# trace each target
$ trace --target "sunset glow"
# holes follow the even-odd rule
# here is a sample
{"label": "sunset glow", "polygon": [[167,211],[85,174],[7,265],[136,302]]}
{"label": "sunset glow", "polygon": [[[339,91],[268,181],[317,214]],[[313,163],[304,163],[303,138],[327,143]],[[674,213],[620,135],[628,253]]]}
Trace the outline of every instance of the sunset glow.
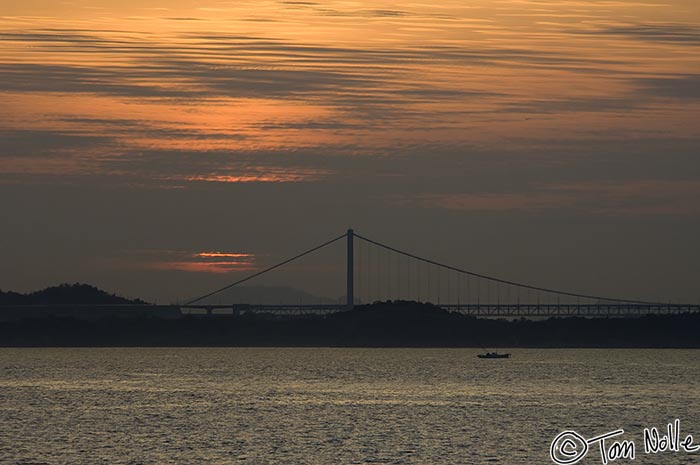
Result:
{"label": "sunset glow", "polygon": [[192,273],[215,273],[248,272],[255,271],[257,258],[254,254],[235,252],[208,251],[202,252],[190,252],[170,250],[148,250],[146,251],[135,251],[131,253],[129,259],[122,262],[122,266],[128,268],[138,268],[150,270],[187,272]]}
{"label": "sunset glow", "polygon": [[[499,250],[506,250],[487,229],[491,220],[529,251],[537,234],[518,236],[523,224],[540,225],[563,243],[576,231],[585,239],[596,229],[630,235],[657,227],[654,240],[677,247],[662,253],[685,260],[692,245],[673,236],[695,232],[700,211],[700,128],[700,3],[696,0],[487,0],[428,2],[364,1],[85,0],[67,1],[0,2],[0,185],[8,212],[4,275],[11,286],[24,265],[50,259],[71,266],[77,278],[101,270],[107,279],[128,280],[122,269],[143,270],[144,278],[123,284],[143,287],[163,270],[233,272],[252,269],[255,257],[198,255],[190,251],[249,250],[273,260],[290,254],[294,247],[354,226],[418,242],[422,227],[444,231],[440,243],[462,248],[456,258],[488,271],[491,255],[474,256],[464,244],[465,230]],[[122,257],[132,249],[190,250],[177,257]],[[40,235],[55,230],[58,237],[89,243],[69,247]],[[324,290],[343,280],[327,274],[315,281]],[[47,266],[37,283],[52,282],[54,271]],[[616,262],[629,263],[637,252],[629,249]],[[629,224],[612,227],[605,222],[624,218]],[[36,256],[23,257],[19,249],[37,249]],[[664,287],[682,286],[680,279],[669,278]],[[104,263],[119,263],[110,274]]]}
{"label": "sunset glow", "polygon": [[[650,131],[669,137],[696,137],[696,127],[687,123],[700,112],[697,96],[699,65],[697,23],[688,23],[698,12],[698,3],[680,0],[625,2],[567,1],[552,2],[488,0],[426,4],[315,2],[198,2],[116,2],[103,0],[68,4],[40,1],[40,8],[15,2],[4,5],[0,26],[0,93],[6,103],[0,113],[6,148],[0,173],[5,182],[19,175],[97,174],[108,173],[125,178],[152,178],[164,155],[173,160],[171,176],[155,177],[163,185],[176,179],[223,182],[295,182],[317,179],[316,173],[334,172],[321,158],[309,167],[284,154],[301,150],[370,156],[398,146],[449,147],[487,143],[502,150],[549,140],[611,138],[637,136]],[[30,141],[43,137],[41,147]],[[264,160],[275,153],[274,163]]]}
{"label": "sunset glow", "polygon": [[202,252],[194,254],[195,257],[208,258],[223,258],[221,257],[230,258],[251,258],[254,256],[250,254],[236,253],[214,252]]}
{"label": "sunset glow", "polygon": [[199,273],[228,273],[238,271],[252,271],[257,269],[249,263],[245,262],[231,261],[221,261],[217,262],[201,261],[194,261],[190,262],[156,262],[147,264],[145,267],[151,269],[167,271],[181,271]]}

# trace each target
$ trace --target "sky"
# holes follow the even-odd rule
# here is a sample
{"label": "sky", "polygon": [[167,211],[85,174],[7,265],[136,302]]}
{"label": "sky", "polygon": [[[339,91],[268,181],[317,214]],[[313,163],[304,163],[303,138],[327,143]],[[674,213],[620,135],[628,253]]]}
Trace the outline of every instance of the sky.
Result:
{"label": "sky", "polygon": [[[338,235],[350,227],[371,238],[463,268],[520,282],[577,292],[666,301],[700,302],[700,3],[695,0],[450,0],[438,2],[360,1],[75,0],[0,0],[0,289],[28,291],[64,282],[87,282],[121,294],[161,302],[180,300],[217,288]],[[316,256],[263,279],[259,285],[286,285],[335,299],[344,292],[343,244],[336,244]]]}

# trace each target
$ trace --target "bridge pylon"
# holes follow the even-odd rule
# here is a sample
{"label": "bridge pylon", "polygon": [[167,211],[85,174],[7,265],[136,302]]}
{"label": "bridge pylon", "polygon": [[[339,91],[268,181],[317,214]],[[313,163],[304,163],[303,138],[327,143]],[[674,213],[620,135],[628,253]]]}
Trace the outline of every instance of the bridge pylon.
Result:
{"label": "bridge pylon", "polygon": [[354,306],[354,233],[353,229],[348,229],[346,234],[347,244],[347,258],[346,262],[347,266],[346,273],[346,307],[351,310]]}

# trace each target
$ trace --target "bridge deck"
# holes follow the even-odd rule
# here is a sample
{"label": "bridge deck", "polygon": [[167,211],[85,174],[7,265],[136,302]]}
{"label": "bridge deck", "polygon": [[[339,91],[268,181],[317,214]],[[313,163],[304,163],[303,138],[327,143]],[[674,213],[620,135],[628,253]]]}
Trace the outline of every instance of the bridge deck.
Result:
{"label": "bridge deck", "polygon": [[[438,306],[446,310],[474,316],[491,317],[610,317],[641,316],[650,314],[667,315],[689,313],[700,313],[700,305],[678,304],[616,304],[442,304]],[[326,314],[347,311],[347,306],[334,304],[284,305],[234,304],[232,305],[189,305],[180,307],[183,314],[239,314],[247,312],[264,314],[297,315]]]}

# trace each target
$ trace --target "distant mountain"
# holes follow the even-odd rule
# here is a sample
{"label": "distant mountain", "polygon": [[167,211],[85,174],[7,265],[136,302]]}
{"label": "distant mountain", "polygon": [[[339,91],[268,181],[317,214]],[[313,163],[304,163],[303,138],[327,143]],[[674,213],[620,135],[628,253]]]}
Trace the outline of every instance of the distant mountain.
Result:
{"label": "distant mountain", "polygon": [[328,304],[339,303],[339,299],[332,299],[325,297],[319,297],[295,288],[279,286],[242,286],[231,288],[196,303],[207,304],[261,304],[265,305],[284,304]]}
{"label": "distant mountain", "polygon": [[64,284],[25,294],[13,292],[4,292],[0,290],[0,305],[51,305],[74,304],[80,305],[99,304],[146,304],[146,302],[140,299],[129,299],[112,294],[87,284],[76,283],[74,284]]}

